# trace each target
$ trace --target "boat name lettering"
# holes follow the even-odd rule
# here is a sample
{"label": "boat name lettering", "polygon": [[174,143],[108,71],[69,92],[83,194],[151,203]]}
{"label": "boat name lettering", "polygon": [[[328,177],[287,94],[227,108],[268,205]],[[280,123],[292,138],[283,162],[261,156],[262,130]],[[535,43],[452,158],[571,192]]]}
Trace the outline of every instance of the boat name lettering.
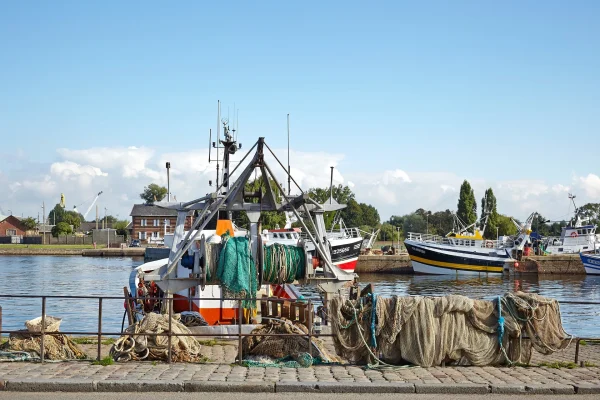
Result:
{"label": "boat name lettering", "polygon": [[412,249],[422,254],[425,254],[426,252],[425,250],[418,248],[417,249],[416,247]]}
{"label": "boat name lettering", "polygon": [[362,244],[360,243],[357,244],[353,246],[355,247],[352,249],[356,250],[360,249],[360,248]]}
{"label": "boat name lettering", "polygon": [[348,247],[343,247],[345,248],[335,249],[332,252],[332,254],[337,254],[344,253],[350,251],[350,248]]}
{"label": "boat name lettering", "polygon": [[595,260],[591,259],[588,259],[587,263],[596,265],[600,265],[600,261]]}

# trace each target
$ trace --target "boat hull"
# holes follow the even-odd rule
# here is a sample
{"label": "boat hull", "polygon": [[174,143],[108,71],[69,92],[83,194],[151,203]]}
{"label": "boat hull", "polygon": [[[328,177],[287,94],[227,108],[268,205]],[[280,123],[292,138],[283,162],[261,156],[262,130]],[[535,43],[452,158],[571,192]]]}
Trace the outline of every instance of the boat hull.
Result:
{"label": "boat hull", "polygon": [[477,275],[490,273],[495,274],[502,274],[509,264],[512,259],[506,254],[500,254],[495,250],[487,250],[483,249],[470,251],[450,246],[437,246],[420,242],[407,240],[404,243],[409,255],[413,269],[416,274],[429,274],[442,275],[449,274],[453,275],[457,274],[462,275]]}
{"label": "boat hull", "polygon": [[591,275],[600,275],[600,255],[596,255],[580,254],[580,256],[586,272],[586,274]]}

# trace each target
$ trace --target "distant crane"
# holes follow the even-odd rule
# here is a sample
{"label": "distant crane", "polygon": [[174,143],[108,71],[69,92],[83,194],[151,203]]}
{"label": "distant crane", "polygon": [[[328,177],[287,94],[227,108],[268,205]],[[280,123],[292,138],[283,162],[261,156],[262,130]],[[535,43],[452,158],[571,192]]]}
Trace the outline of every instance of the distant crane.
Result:
{"label": "distant crane", "polygon": [[[104,191],[100,191],[95,197],[85,213],[83,215],[85,221],[87,218],[87,216],[95,204],[99,197],[103,192]],[[79,205],[79,207],[88,202],[90,200],[89,199],[84,202],[80,204]],[[73,211],[78,212],[77,208],[78,206],[74,206]]]}

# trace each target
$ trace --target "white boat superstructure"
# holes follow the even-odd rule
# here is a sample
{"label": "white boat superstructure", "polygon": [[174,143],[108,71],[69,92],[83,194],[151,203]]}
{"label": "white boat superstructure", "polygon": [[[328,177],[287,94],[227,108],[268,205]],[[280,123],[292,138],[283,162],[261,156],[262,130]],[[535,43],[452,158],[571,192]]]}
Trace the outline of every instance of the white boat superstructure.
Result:
{"label": "white boat superstructure", "polygon": [[544,239],[541,246],[546,254],[567,254],[586,253],[593,252],[595,247],[599,247],[600,243],[596,234],[597,226],[587,223],[589,220],[583,217],[580,209],[576,208],[574,200],[575,196],[569,194],[569,198],[573,201],[575,215],[568,225],[562,228],[560,237],[548,237]]}

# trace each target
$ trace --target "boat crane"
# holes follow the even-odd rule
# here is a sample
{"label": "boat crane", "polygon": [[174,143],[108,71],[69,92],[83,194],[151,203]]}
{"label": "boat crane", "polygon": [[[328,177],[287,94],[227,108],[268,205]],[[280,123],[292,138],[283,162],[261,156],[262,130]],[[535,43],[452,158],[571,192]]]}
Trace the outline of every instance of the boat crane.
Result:
{"label": "boat crane", "polygon": [[[95,197],[90,205],[84,214],[83,213],[84,221],[87,217],[87,216],[97,201],[100,195],[103,194],[103,191],[100,191]],[[77,207],[79,207],[88,202],[90,200],[89,199],[84,202],[80,204],[73,207],[73,211],[77,212],[78,213]]]}
{"label": "boat crane", "polygon": [[[325,226],[324,213],[343,209],[345,205],[334,203],[321,204],[311,199],[307,192],[303,191],[262,137],[254,144],[233,170],[229,173],[229,155],[235,153],[238,148],[234,139],[225,128],[225,140],[221,140],[224,150],[223,179],[214,192],[188,202],[158,202],[153,205],[163,208],[177,211],[177,218],[172,247],[166,264],[149,273],[146,278],[155,281],[159,288],[166,293],[166,298],[172,298],[174,294],[193,287],[206,284],[206,266],[200,265],[198,258],[195,259],[192,274],[177,277],[177,267],[182,258],[197,241],[196,232],[201,232],[220,214],[228,214],[235,211],[245,211],[250,222],[249,240],[255,264],[262,269],[263,245],[258,226],[261,213],[267,211],[290,212],[302,226],[315,250],[314,257],[308,255],[305,242],[306,266],[305,276],[298,282],[315,284],[325,295],[325,301],[336,295],[349,282],[353,282],[357,276],[340,268],[333,263],[329,240]],[[265,158],[266,151],[270,153],[300,191],[298,196],[286,194]],[[245,202],[249,194],[244,191],[246,183],[255,175],[255,170],[259,170],[265,192],[260,197],[260,203]],[[184,236],[185,221],[191,211],[199,213],[193,224]],[[234,182],[229,178],[245,165]],[[270,184],[271,180],[282,197],[277,196]],[[319,264],[324,272],[318,274],[314,264]],[[247,165],[243,162],[253,154]]]}

